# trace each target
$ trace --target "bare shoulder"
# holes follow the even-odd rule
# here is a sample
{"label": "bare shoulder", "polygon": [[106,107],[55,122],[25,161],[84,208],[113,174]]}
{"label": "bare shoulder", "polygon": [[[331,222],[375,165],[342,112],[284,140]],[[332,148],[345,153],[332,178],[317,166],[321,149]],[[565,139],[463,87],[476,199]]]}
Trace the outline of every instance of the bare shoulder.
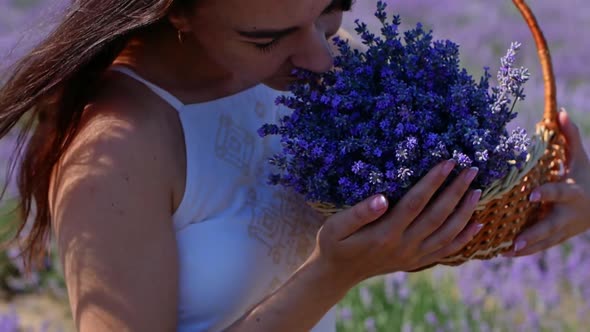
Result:
{"label": "bare shoulder", "polygon": [[[178,162],[183,152],[180,126],[174,114],[161,110],[167,106],[156,97],[149,95],[140,95],[146,91],[138,92],[126,87],[124,83],[117,82],[98,98],[86,106],[79,131],[54,171],[54,189],[61,187],[61,183],[66,179],[71,183],[101,178],[101,183],[112,185],[124,183],[138,190],[146,190],[141,197],[145,200],[150,195],[158,198],[160,202],[168,205],[168,211],[172,212],[173,208],[171,204],[172,186],[176,182],[177,170],[182,165]],[[75,176],[82,173],[85,176]]]}
{"label": "bare shoulder", "polygon": [[86,107],[80,130],[55,169],[49,198],[52,212],[52,224],[59,248],[73,313],[78,330],[90,331],[107,329],[124,330],[173,330],[176,318],[177,264],[175,235],[171,219],[171,177],[168,169],[173,153],[169,147],[171,138],[162,113],[129,100],[114,97],[99,99]]}

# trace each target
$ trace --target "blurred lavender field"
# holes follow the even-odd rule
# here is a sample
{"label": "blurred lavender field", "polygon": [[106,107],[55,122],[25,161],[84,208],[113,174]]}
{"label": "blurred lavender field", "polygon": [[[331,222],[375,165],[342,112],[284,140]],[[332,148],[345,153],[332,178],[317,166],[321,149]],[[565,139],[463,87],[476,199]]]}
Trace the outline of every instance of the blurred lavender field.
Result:
{"label": "blurred lavender field", "polygon": [[[413,27],[418,21],[433,30],[436,39],[450,39],[460,44],[463,64],[476,77],[480,77],[484,66],[490,67],[493,74],[498,69],[500,56],[504,53],[512,41],[520,41],[523,45],[522,50],[518,57],[523,65],[530,69],[532,74],[531,82],[526,85],[527,101],[519,103],[520,117],[513,123],[531,130],[540,117],[543,109],[543,97],[542,74],[535,47],[529,30],[510,0],[474,0],[470,1],[456,0],[451,1],[419,0],[408,1],[400,0],[387,0],[391,12],[399,14],[406,28]],[[590,67],[585,63],[590,55],[590,39],[582,37],[580,31],[590,27],[590,11],[584,9],[587,2],[580,0],[551,1],[547,0],[529,0],[529,4],[533,10],[548,40],[552,54],[558,85],[558,104],[569,111],[586,133],[586,148],[590,147],[590,118],[585,104],[586,96],[590,95]],[[372,16],[377,0],[357,1],[352,14],[348,16],[344,24],[352,32],[354,28],[354,19],[360,18],[373,27],[379,27]]]}
{"label": "blurred lavender field", "polygon": [[[471,262],[457,268],[438,267],[428,271],[414,274],[397,274],[370,280],[353,290],[339,306],[339,331],[590,331],[590,233],[573,239],[561,247],[534,256],[512,260],[503,258],[484,262]],[[460,44],[464,65],[478,78],[484,66],[490,66],[493,73],[498,68],[500,57],[512,41],[522,42],[521,64],[531,69],[532,79],[526,88],[527,100],[519,104],[520,117],[513,123],[531,130],[542,114],[543,89],[539,63],[529,31],[509,0],[388,0],[390,11],[400,14],[407,28],[419,21],[433,29],[435,37],[453,40]],[[590,13],[582,0],[530,0],[531,4],[550,43],[558,82],[558,103],[570,112],[583,130],[587,151],[590,147],[590,118],[585,101],[590,92],[590,68],[585,62],[590,56],[590,39],[582,37],[590,25]],[[0,307],[0,331],[16,331],[20,325],[35,330],[71,330],[61,276],[55,264],[24,281],[20,276],[20,264],[12,258],[14,252],[6,252],[0,258],[0,292],[5,298]],[[1,67],[5,67],[46,33],[59,16],[62,0],[0,0],[0,45]],[[359,17],[371,24],[376,0],[359,0],[343,24],[353,32],[353,19]],[[0,142],[0,161],[5,162],[14,139],[10,137]]]}

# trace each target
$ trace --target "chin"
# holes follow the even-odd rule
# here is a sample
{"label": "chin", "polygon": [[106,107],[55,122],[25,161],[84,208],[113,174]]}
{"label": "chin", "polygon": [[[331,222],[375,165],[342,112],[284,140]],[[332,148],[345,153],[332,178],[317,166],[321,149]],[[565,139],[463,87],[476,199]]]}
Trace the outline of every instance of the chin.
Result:
{"label": "chin", "polygon": [[289,90],[288,85],[282,85],[274,83],[269,83],[265,82],[262,84],[264,84],[271,88],[275,90],[286,92],[290,91]]}

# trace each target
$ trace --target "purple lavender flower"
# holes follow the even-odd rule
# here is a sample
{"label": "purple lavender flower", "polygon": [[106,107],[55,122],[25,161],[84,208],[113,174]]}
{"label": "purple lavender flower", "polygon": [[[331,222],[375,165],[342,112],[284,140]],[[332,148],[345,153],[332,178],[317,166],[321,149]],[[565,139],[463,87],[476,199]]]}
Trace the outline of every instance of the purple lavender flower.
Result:
{"label": "purple lavender flower", "polygon": [[0,331],[13,332],[19,331],[20,327],[20,318],[18,314],[14,308],[11,308],[9,312],[0,314]]}
{"label": "purple lavender flower", "polygon": [[404,322],[401,330],[403,332],[412,332],[414,330],[411,324],[412,323],[406,322]]}
{"label": "purple lavender flower", "polygon": [[433,167],[445,159],[454,158],[459,165],[451,179],[464,168],[478,167],[480,172],[473,184],[474,188],[486,187],[509,172],[512,167],[521,167],[526,159],[529,141],[523,129],[508,132],[507,125],[515,116],[514,103],[524,97],[523,86],[530,76],[525,68],[514,68],[515,56],[521,44],[513,43],[501,62],[498,74],[498,87],[490,88],[488,69],[477,83],[459,64],[459,46],[449,40],[434,40],[431,32],[425,30],[421,24],[403,33],[399,32],[400,16],[395,16],[389,21],[384,1],[378,1],[375,15],[381,24],[381,35],[374,34],[364,22],[356,21],[356,32],[367,47],[366,51],[352,49],[348,41],[336,38],[334,42],[339,50],[333,71],[321,74],[298,70],[299,79],[292,87],[292,95],[279,97],[276,102],[293,110],[290,115],[283,117],[278,124],[266,124],[258,131],[261,136],[280,135],[283,150],[269,161],[276,166],[276,173],[270,175],[271,183],[293,188],[311,201],[327,202],[339,207],[355,204],[374,193],[382,193],[395,202]]}
{"label": "purple lavender flower", "polygon": [[359,291],[360,291],[360,295],[361,301],[363,305],[366,309],[370,309],[370,308],[372,305],[373,301],[373,297],[368,287],[361,287]]}
{"label": "purple lavender flower", "polygon": [[426,313],[425,318],[426,321],[429,325],[434,326],[438,324],[438,319],[435,313],[431,311],[430,311]]}
{"label": "purple lavender flower", "polygon": [[375,319],[372,317],[370,317],[366,319],[364,323],[365,327],[365,331],[370,332],[375,332],[377,331]]}
{"label": "purple lavender flower", "polygon": [[344,307],[339,310],[339,317],[342,321],[346,322],[351,320],[353,316],[352,310],[348,307]]}

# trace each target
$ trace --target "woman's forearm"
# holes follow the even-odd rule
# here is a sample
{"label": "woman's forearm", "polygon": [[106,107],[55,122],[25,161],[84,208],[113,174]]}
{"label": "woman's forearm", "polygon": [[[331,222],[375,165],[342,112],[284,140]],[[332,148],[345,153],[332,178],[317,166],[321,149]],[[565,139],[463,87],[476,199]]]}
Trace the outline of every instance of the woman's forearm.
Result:
{"label": "woman's forearm", "polygon": [[348,290],[356,284],[330,272],[315,260],[310,259],[300,268],[292,276],[282,287],[267,297],[225,331],[228,332],[257,331],[255,332],[276,331],[288,332],[295,331],[308,331],[315,326],[324,315],[345,296]]}

